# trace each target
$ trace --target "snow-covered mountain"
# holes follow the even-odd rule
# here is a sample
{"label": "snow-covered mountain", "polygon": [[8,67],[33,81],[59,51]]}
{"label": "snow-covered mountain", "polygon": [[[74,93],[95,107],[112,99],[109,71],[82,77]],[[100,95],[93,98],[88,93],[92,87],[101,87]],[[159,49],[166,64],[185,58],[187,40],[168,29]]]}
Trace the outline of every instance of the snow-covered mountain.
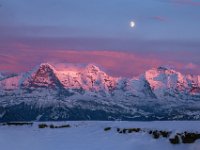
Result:
{"label": "snow-covered mountain", "polygon": [[200,91],[200,80],[199,76],[185,75],[181,74],[181,73],[174,70],[163,67],[159,67],[159,68],[146,71],[144,75],[144,79],[146,79],[150,85],[152,89],[158,98],[168,96],[176,97],[188,95],[188,96],[199,95]]}
{"label": "snow-covered mountain", "polygon": [[110,76],[94,65],[89,65],[85,68],[78,71],[64,70],[66,71],[59,71],[51,65],[47,63],[43,63],[31,70],[31,71],[17,75],[0,79],[0,121],[21,120],[83,120],[87,119],[92,120],[158,120],[181,119],[200,119],[200,76],[184,75],[170,68],[166,67],[153,68],[138,77],[128,78],[118,78]]}

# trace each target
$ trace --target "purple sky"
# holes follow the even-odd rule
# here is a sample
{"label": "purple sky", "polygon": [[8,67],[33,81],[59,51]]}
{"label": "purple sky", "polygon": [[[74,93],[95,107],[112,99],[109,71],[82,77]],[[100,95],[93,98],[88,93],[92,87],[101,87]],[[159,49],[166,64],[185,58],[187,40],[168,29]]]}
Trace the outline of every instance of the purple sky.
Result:
{"label": "purple sky", "polygon": [[[32,67],[42,62],[49,62],[55,64],[64,64],[69,63],[82,64],[93,63],[101,66],[111,74],[117,76],[128,76],[137,75],[152,67],[156,67],[160,65],[170,65],[185,73],[189,73],[200,74],[200,0],[150,0],[146,1],[136,0],[111,0],[107,1],[97,0],[30,0],[0,0],[0,70],[5,71],[13,71],[17,72],[29,70]],[[129,23],[133,19],[136,23],[136,28],[130,28]]]}

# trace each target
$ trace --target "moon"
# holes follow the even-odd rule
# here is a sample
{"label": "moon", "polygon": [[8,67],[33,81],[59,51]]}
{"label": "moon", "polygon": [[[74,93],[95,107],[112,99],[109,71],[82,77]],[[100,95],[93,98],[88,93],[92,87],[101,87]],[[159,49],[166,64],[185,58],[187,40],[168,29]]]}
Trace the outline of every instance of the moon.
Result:
{"label": "moon", "polygon": [[135,26],[135,22],[134,21],[130,21],[129,25],[130,25],[131,28],[134,28]]}

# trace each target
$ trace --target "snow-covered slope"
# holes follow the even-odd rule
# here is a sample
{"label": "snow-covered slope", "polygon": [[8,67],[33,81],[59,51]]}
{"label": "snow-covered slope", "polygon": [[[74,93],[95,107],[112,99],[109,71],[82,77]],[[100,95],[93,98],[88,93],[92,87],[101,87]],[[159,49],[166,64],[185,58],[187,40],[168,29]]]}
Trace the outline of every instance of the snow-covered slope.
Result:
{"label": "snow-covered slope", "polygon": [[[38,126],[39,123],[34,123],[33,126],[0,126],[0,144],[2,150],[199,150],[200,144],[200,139],[191,144],[183,144],[183,143],[174,145],[170,143],[168,138],[161,137],[155,140],[152,136],[145,132],[122,134],[117,133],[117,128],[138,128],[145,129],[170,131],[172,132],[171,137],[176,133],[189,132],[200,132],[200,121],[167,121],[145,122],[127,122],[117,121],[113,122],[81,121],[77,121],[75,122],[46,122],[46,124],[60,125],[69,124],[72,126],[70,128],[54,129],[47,128],[43,129],[39,129]],[[107,131],[103,130],[107,127],[111,127],[111,130]]]}
{"label": "snow-covered slope", "polygon": [[[47,63],[43,63],[31,70],[31,71],[14,76],[8,77],[4,79],[0,80],[0,120],[28,120],[39,119],[43,120],[90,119],[96,120],[97,119],[105,120],[112,119],[133,120],[178,119],[200,119],[200,76],[184,75],[170,68],[164,67],[155,68],[147,71],[142,75],[138,77],[128,78],[116,78],[111,76],[100,70],[97,66],[90,64],[79,71],[70,71],[72,70],[59,71],[54,67]],[[23,110],[31,114],[27,117],[23,112]]]}

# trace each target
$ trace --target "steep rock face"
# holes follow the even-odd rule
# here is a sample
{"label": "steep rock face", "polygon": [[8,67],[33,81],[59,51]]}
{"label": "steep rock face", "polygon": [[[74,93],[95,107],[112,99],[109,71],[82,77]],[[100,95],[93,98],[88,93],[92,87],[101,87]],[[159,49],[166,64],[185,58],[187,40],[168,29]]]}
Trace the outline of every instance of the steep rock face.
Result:
{"label": "steep rock face", "polygon": [[52,89],[61,88],[62,88],[62,85],[60,81],[56,75],[56,70],[51,65],[47,63],[44,63],[37,67],[33,70],[27,74],[25,74],[23,79],[21,79],[21,86],[24,88],[40,88],[44,87]]}

